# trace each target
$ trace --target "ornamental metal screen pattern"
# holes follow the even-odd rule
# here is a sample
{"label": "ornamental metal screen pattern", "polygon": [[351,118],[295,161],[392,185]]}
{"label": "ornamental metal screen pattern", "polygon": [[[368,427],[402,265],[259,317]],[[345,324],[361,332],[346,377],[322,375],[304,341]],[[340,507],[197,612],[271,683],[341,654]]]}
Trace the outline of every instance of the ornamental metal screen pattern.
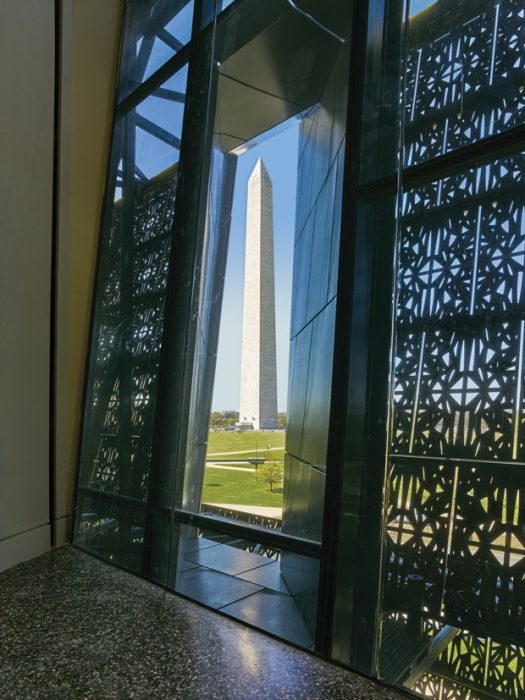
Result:
{"label": "ornamental metal screen pattern", "polygon": [[[478,697],[476,689],[504,697],[525,696],[524,662],[525,626],[525,285],[525,156],[519,153],[403,191],[401,206],[392,424],[387,504],[384,610],[387,618],[406,621],[415,614],[434,625],[421,634],[432,635],[446,626],[456,635],[431,671],[418,680],[414,690],[432,698]],[[405,93],[405,162],[408,167],[437,157],[523,123],[525,114],[525,7],[521,1],[508,0],[498,3],[460,3],[461,22],[451,3],[442,2],[442,20],[411,33],[417,39],[408,54]],[[414,580],[422,582],[419,609],[414,612],[411,588]]]}
{"label": "ornamental metal screen pattern", "polygon": [[480,638],[463,631],[450,644],[446,651],[434,666],[431,672],[426,673],[414,686],[414,690],[420,694],[445,700],[473,700],[479,697],[477,689],[483,689],[484,693],[502,697],[523,698],[523,679],[525,672],[525,655],[522,648],[488,638]]}
{"label": "ornamental metal screen pattern", "polygon": [[190,0],[139,0],[127,6],[112,143],[99,248],[99,254],[80,455],[75,537],[75,543],[132,570],[142,571],[145,553],[146,512],[151,488],[155,417],[157,408],[168,277],[174,234],[174,218],[187,84],[188,65],[184,47],[191,35],[193,4]]}
{"label": "ornamental metal screen pattern", "polygon": [[[107,271],[100,296],[101,318],[96,349],[96,377],[90,399],[90,429],[99,437],[95,441],[90,473],[87,477],[87,486],[102,492],[119,493],[146,501],[148,468],[151,452],[151,437],[155,403],[155,393],[160,356],[167,274],[175,200],[176,175],[169,173],[159,179],[141,187],[136,199],[132,228],[121,236],[123,211],[123,200],[119,200],[112,209],[107,246]],[[128,269],[123,270],[126,258]]]}
{"label": "ornamental metal screen pattern", "polygon": [[[410,47],[405,67],[405,165],[409,166],[470,144],[523,123],[525,119],[525,87],[523,77],[525,62],[525,9],[521,0],[487,0],[453,3],[448,0],[439,0],[437,22],[413,31],[417,43]],[[422,23],[427,24],[426,18],[422,18]]]}

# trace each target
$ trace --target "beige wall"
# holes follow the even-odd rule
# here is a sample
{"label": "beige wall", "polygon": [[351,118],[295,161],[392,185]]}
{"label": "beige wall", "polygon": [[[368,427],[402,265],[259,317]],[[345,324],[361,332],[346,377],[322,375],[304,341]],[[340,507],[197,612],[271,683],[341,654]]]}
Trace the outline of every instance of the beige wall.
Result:
{"label": "beige wall", "polygon": [[66,541],[70,529],[80,424],[81,404],[101,204],[105,180],[113,110],[115,78],[119,47],[122,0],[63,0],[63,34],[61,87],[60,200],[59,215],[57,321],[56,493],[57,545]]}
{"label": "beige wall", "polygon": [[[55,0],[1,0],[0,5],[0,56],[3,66],[0,123],[0,333],[0,571],[50,549],[49,451],[50,417],[50,336],[54,146]],[[58,544],[66,542],[72,507],[83,381],[100,212],[113,111],[115,74],[119,47],[122,0],[63,0],[61,82],[56,335],[56,453],[55,512]]]}
{"label": "beige wall", "polygon": [[2,62],[2,93],[0,115],[0,455],[0,570],[45,551],[49,545],[49,368],[52,213],[54,86],[54,0],[3,0],[0,4],[0,55]]}

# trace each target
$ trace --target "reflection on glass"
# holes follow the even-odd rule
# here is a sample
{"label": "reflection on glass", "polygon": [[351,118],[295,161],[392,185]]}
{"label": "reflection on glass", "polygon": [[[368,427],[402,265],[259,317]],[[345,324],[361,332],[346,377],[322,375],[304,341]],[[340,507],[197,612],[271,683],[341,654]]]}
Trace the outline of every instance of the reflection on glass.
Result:
{"label": "reflection on glass", "polygon": [[[313,632],[315,620],[304,614],[306,610],[315,610],[317,599],[318,562],[308,557],[289,553],[260,544],[183,526],[178,542],[178,559],[175,586],[176,591],[238,619],[306,648],[313,646]],[[313,585],[309,590],[304,590],[305,571]]]}
{"label": "reflection on glass", "polygon": [[126,14],[124,45],[119,85],[119,99],[125,97],[151,75],[190,41],[193,21],[194,0],[134,0],[128,7]]}
{"label": "reflection on glass", "polygon": [[139,508],[121,503],[110,503],[103,499],[87,495],[79,498],[80,514],[75,524],[75,544],[98,556],[136,573],[142,573],[145,524],[145,512]]}

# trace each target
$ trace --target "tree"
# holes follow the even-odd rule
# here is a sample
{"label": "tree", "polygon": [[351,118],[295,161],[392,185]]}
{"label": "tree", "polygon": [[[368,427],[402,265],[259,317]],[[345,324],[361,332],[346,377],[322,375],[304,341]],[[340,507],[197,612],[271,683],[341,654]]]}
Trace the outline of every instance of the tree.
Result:
{"label": "tree", "polygon": [[265,482],[270,484],[271,491],[273,491],[273,483],[277,483],[283,481],[284,472],[283,465],[276,461],[267,461],[258,467],[257,473],[257,477],[262,478]]}

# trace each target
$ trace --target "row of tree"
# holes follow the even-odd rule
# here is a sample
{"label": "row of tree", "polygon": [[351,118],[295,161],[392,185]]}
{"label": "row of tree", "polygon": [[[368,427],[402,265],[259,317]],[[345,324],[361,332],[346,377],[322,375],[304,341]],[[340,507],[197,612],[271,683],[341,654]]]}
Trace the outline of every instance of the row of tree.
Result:
{"label": "row of tree", "polygon": [[[239,413],[235,411],[226,410],[228,411],[214,411],[210,413],[209,426],[210,430],[222,430],[227,427],[234,427],[235,423],[239,421]],[[279,426],[283,428],[286,427],[286,412],[280,412],[278,415]]]}

